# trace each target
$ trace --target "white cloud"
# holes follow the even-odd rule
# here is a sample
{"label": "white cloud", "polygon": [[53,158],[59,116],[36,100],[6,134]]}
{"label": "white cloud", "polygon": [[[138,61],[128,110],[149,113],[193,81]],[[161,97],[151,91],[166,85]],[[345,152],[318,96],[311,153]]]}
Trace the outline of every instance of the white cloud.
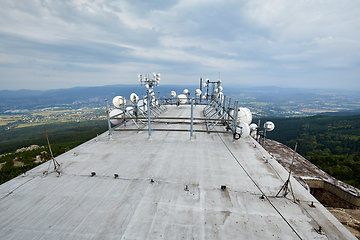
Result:
{"label": "white cloud", "polygon": [[146,1],[134,0],[130,1],[96,0],[90,1],[16,0],[3,0],[0,10],[0,65],[1,85],[5,88],[24,88],[24,83],[28,79],[39,82],[39,86],[50,88],[63,79],[72,79],[74,85],[89,85],[88,79],[98,78],[98,85],[116,82],[119,74],[129,76],[123,83],[130,83],[130,75],[146,71],[165,71],[171,79],[162,78],[164,82],[171,84],[176,75],[189,77],[204,74],[215,75],[219,72],[223,72],[227,82],[237,82],[240,76],[249,79],[254,83],[264,85],[268,79],[272,79],[271,84],[292,84],[288,79],[302,78],[312,86],[322,84],[321,77],[326,78],[330,87],[338,87],[340,74],[346,74],[347,86],[352,85],[359,89],[358,73],[360,54],[360,32],[355,30],[360,23],[360,2],[353,0],[336,1],[332,0],[299,0],[289,1],[285,0],[211,1]]}

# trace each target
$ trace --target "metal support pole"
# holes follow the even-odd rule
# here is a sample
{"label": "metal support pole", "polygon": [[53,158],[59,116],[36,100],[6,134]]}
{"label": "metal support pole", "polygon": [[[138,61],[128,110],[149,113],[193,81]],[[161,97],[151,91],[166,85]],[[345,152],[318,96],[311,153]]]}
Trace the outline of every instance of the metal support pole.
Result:
{"label": "metal support pole", "polygon": [[233,123],[232,127],[233,135],[236,131],[237,124],[238,110],[238,101],[235,101],[234,113],[233,118]]}
{"label": "metal support pole", "polygon": [[193,107],[194,103],[193,105],[194,99],[191,99],[191,117],[190,132],[190,139],[193,135]]}
{"label": "metal support pole", "polygon": [[111,129],[111,125],[110,120],[109,111],[108,100],[105,100],[106,107],[106,111],[108,124],[109,131],[109,135],[112,135]]}
{"label": "metal support pole", "polygon": [[124,127],[126,127],[125,113],[126,111],[126,106],[124,103],[123,108],[123,119]]}
{"label": "metal support pole", "polygon": [[264,147],[265,146],[266,136],[267,131],[265,128],[264,133],[262,145]]}
{"label": "metal support pole", "polygon": [[209,87],[207,82],[207,88],[206,99],[208,102],[208,98],[209,94],[208,95],[209,91]]}
{"label": "metal support pole", "polygon": [[257,133],[256,139],[260,144],[260,127],[261,121],[259,118],[258,122]]}
{"label": "metal support pole", "polygon": [[215,100],[214,99],[215,91],[215,82],[212,82],[212,90],[211,101]]}
{"label": "metal support pole", "polygon": [[229,114],[228,115],[228,119],[230,119],[230,113],[231,103],[231,99],[229,96],[229,102],[228,103],[227,110]]}
{"label": "metal support pole", "polygon": [[151,117],[150,103],[149,94],[149,90],[147,90],[147,110],[148,126],[148,134],[150,138],[151,134],[151,122],[150,115]]}
{"label": "metal support pole", "polygon": [[[221,103],[223,111],[222,110],[222,114],[226,113],[226,99],[227,99],[225,95],[224,95],[222,103]],[[226,115],[224,115],[224,118],[226,118]]]}
{"label": "metal support pole", "polygon": [[201,105],[202,95],[202,84],[203,86],[202,82],[202,78],[200,78],[200,92],[201,90],[200,99],[200,103]]}

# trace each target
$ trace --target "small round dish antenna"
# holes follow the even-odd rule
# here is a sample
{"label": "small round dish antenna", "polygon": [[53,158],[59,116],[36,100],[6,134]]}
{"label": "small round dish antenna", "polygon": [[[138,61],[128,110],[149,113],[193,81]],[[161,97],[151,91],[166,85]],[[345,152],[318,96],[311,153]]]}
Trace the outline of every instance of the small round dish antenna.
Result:
{"label": "small round dish antenna", "polygon": [[202,95],[201,94],[201,90],[200,89],[196,89],[195,91],[195,95],[198,96]]}
{"label": "small round dish antenna", "polygon": [[176,96],[176,92],[175,91],[171,91],[170,94],[171,98],[175,98]]}
{"label": "small round dish antenna", "polygon": [[126,103],[126,99],[122,96],[116,96],[112,99],[114,100],[112,101],[114,106],[118,108],[122,108]]}
{"label": "small round dish antenna", "polygon": [[223,88],[224,87],[220,86],[218,88],[218,92],[222,92]]}
{"label": "small round dish antenna", "polygon": [[118,117],[120,118],[122,116],[123,112],[122,110],[118,109],[113,109],[110,113],[110,120],[111,124],[116,125],[120,124],[122,121],[122,119],[112,119],[114,117]]}
{"label": "small round dish antenna", "polygon": [[247,108],[240,107],[238,110],[238,123],[243,123],[241,122],[248,124],[248,125],[251,124],[252,120],[252,115],[251,111]]}
{"label": "small round dish antenna", "polygon": [[275,126],[273,122],[269,121],[268,121],[264,123],[264,128],[266,131],[270,131],[274,130]]}
{"label": "small round dish antenna", "polygon": [[250,127],[249,125],[251,131],[256,131],[258,127],[257,124],[253,123],[251,125],[250,123]]}
{"label": "small round dish antenna", "polygon": [[185,94],[181,94],[179,95],[178,95],[177,99],[179,104],[186,104],[188,99],[187,100],[187,96]]}
{"label": "small round dish antenna", "polygon": [[137,101],[138,103],[139,98],[137,94],[135,93],[131,93],[130,96],[130,100],[134,105]]}
{"label": "small round dish antenna", "polygon": [[190,94],[188,89],[184,89],[183,92],[183,94],[188,95]]}

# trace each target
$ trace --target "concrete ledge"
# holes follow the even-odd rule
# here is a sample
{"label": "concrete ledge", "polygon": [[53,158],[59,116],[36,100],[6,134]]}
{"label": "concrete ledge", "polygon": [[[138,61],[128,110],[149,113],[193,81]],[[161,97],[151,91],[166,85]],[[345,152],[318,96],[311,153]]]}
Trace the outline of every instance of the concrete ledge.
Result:
{"label": "concrete ledge", "polygon": [[358,208],[360,207],[360,197],[353,195],[339,187],[331,183],[321,179],[311,179],[305,178],[307,179],[303,179],[309,186],[310,188],[315,189],[322,189],[335,195],[339,198],[349,203],[355,207]]}

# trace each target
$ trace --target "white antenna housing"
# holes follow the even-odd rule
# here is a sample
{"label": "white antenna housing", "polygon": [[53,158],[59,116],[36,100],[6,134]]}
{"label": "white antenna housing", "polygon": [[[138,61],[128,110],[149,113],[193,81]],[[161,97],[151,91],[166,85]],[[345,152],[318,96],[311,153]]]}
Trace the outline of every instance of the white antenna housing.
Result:
{"label": "white antenna housing", "polygon": [[219,92],[222,92],[223,88],[222,86],[219,86],[218,89]]}
{"label": "white antenna housing", "polygon": [[264,123],[264,127],[266,131],[270,131],[274,130],[275,126],[273,122],[269,121],[268,121]]}
{"label": "white antenna housing", "polygon": [[184,89],[183,92],[183,94],[188,95],[189,95],[189,90],[188,89]]}
{"label": "white antenna housing", "polygon": [[248,124],[244,123],[240,123],[239,127],[237,127],[237,132],[240,133],[241,138],[245,138],[249,136],[250,134],[250,128]]}
{"label": "white antenna housing", "polygon": [[116,96],[112,99],[114,100],[112,101],[114,106],[118,108],[122,108],[126,103],[126,99],[122,96]]}
{"label": "white antenna housing", "polygon": [[131,93],[130,96],[130,100],[134,105],[139,99],[138,95],[135,93]]}
{"label": "white antenna housing", "polygon": [[176,92],[175,91],[171,91],[170,94],[171,97],[174,98],[176,97]]}
{"label": "white antenna housing", "polygon": [[141,110],[146,112],[147,110],[147,101],[146,99],[142,100],[144,99],[140,100],[137,102],[137,108]]}
{"label": "white antenna housing", "polygon": [[249,125],[251,131],[256,131],[258,127],[257,124],[253,123],[251,125],[250,123],[250,127]]}
{"label": "white antenna housing", "polygon": [[185,94],[182,94],[178,95],[177,99],[179,104],[186,104],[187,102],[187,96]]}
{"label": "white antenna housing", "polygon": [[198,96],[202,95],[201,94],[201,90],[200,89],[196,89],[195,91],[195,95]]}
{"label": "white antenna housing", "polygon": [[224,94],[221,92],[220,91],[217,95],[218,98],[220,102],[223,102],[224,98]]}
{"label": "white antenna housing", "polygon": [[238,123],[245,123],[249,125],[250,123],[251,125],[252,119],[252,115],[251,111],[247,108],[240,107],[238,110]]}
{"label": "white antenna housing", "polygon": [[120,124],[122,121],[122,119],[111,119],[114,117],[118,117],[120,118],[123,113],[123,111],[119,109],[113,109],[110,113],[110,120],[111,124],[116,125]]}

